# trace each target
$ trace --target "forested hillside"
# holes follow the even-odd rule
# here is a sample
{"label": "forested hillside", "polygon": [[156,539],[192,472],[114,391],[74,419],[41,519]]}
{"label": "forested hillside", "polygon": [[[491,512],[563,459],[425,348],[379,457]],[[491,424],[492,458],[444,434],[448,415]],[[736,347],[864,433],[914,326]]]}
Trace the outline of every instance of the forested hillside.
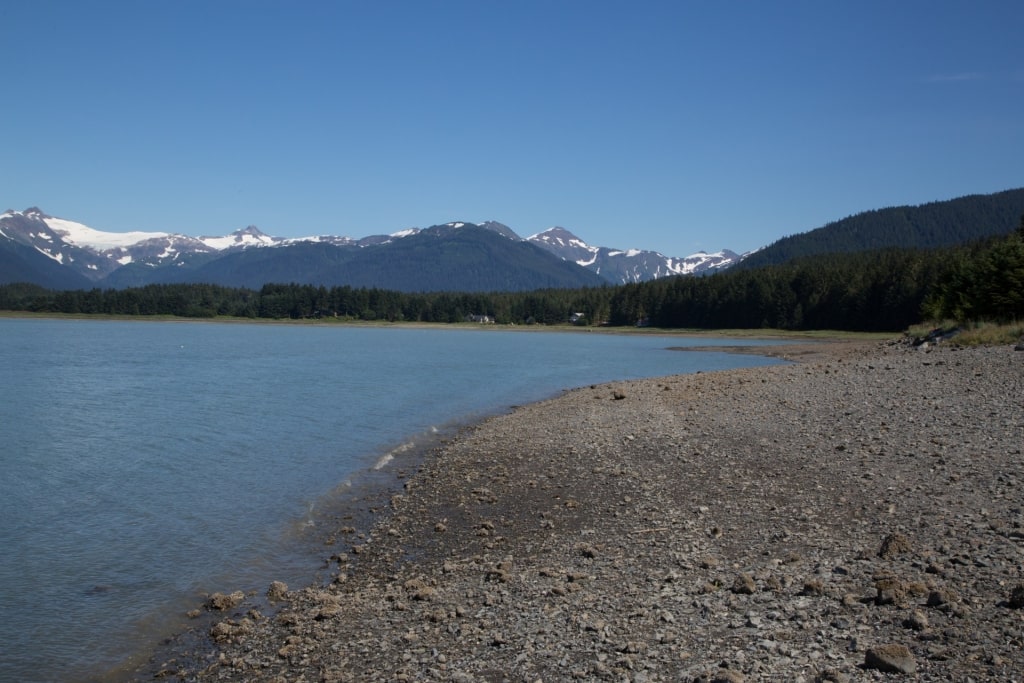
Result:
{"label": "forested hillside", "polygon": [[809,232],[785,237],[749,256],[737,267],[747,269],[786,262],[792,259],[828,253],[847,253],[886,248],[912,248],[929,249],[958,245],[993,236],[1005,235],[1013,231],[1024,211],[1024,189],[1016,189],[992,194],[968,196],[916,206],[902,206],[864,212],[829,224]]}
{"label": "forested hillside", "polygon": [[90,280],[64,267],[53,259],[26,245],[17,244],[10,240],[5,240],[0,236],[0,282],[22,282],[43,281],[55,288],[73,288],[90,286]]}
{"label": "forested hillside", "polygon": [[404,292],[431,291],[520,291],[546,287],[569,287],[596,286],[604,282],[600,276],[574,264],[559,260],[534,245],[518,239],[512,240],[493,230],[475,226],[458,229],[435,226],[417,234],[380,245],[340,247],[328,244],[304,243],[273,249],[250,249],[229,254],[184,274],[185,279],[169,281],[206,282],[232,287],[260,288],[264,283],[285,282],[315,283],[331,287],[383,287]]}
{"label": "forested hillside", "polygon": [[996,239],[951,251],[949,260],[945,262],[935,285],[924,304],[923,314],[933,319],[949,318],[963,321],[981,320],[1008,321],[1024,321],[1024,216],[1022,216],[1017,231],[1003,239]]}

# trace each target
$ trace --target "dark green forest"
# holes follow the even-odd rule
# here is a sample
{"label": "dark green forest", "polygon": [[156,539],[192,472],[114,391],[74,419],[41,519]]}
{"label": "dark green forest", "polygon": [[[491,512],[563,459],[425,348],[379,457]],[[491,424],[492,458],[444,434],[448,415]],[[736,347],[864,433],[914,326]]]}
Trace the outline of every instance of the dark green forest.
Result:
{"label": "dark green forest", "polygon": [[51,291],[32,285],[16,284],[0,286],[0,310],[71,314],[168,315],[196,318],[224,316],[273,319],[332,319],[372,321],[454,323],[473,315],[488,315],[498,324],[565,324],[573,314],[583,314],[577,324],[622,326],[645,325],[666,328],[772,328],[792,330],[827,329],[855,331],[898,331],[926,320],[955,319],[963,322],[981,320],[1008,322],[1024,319],[1024,217],[1018,229],[1008,235],[940,249],[889,248],[855,253],[832,253],[795,258],[787,262],[750,269],[733,269],[705,277],[681,276],[628,285],[505,293],[404,293],[375,288],[331,287],[291,284],[268,284],[257,290],[198,284],[165,284],[126,289]]}
{"label": "dark green forest", "polygon": [[848,253],[887,248],[938,248],[949,247],[997,236],[1003,236],[1013,231],[1024,210],[1024,188],[984,195],[973,195],[915,206],[899,206],[863,212],[828,224],[815,230],[782,238],[748,257],[738,267],[746,269],[784,263],[793,259],[828,253]]}

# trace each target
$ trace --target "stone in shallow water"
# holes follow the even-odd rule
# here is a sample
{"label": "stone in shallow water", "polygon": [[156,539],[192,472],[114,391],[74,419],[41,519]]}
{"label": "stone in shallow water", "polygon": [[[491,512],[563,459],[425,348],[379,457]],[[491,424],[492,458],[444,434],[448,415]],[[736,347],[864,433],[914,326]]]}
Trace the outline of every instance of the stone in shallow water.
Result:
{"label": "stone in shallow water", "polygon": [[288,586],[284,583],[280,581],[273,581],[269,587],[266,594],[269,600],[274,601],[279,601],[284,598],[288,590]]}
{"label": "stone in shallow water", "polygon": [[222,593],[216,592],[210,595],[206,603],[208,609],[220,611],[225,611],[233,608],[243,602],[245,596],[242,591],[236,591],[227,596]]}

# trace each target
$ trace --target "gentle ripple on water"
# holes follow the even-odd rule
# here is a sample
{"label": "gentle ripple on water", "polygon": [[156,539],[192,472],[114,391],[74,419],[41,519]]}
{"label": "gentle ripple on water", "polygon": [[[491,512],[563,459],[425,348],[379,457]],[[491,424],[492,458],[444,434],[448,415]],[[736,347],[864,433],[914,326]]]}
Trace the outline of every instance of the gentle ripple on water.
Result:
{"label": "gentle ripple on water", "polygon": [[352,474],[366,470],[390,447],[456,418],[487,414],[588,383],[773,363],[771,359],[715,353],[684,354],[665,351],[665,346],[707,343],[651,336],[313,326],[0,319],[0,420],[0,520],[0,592],[5,612],[0,624],[0,680],[38,681],[75,679],[111,665],[180,623],[179,616],[206,591],[260,588],[289,571],[312,576],[313,559],[285,553],[287,535]]}

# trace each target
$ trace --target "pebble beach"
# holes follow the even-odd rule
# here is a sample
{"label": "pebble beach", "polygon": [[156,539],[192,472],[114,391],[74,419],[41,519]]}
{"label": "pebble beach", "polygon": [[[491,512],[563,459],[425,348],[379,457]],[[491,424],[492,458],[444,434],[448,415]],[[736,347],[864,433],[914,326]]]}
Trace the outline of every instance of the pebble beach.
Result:
{"label": "pebble beach", "polygon": [[1010,346],[961,349],[943,346],[921,348],[895,341],[785,346],[769,350],[794,364],[582,387],[469,427],[422,457],[411,471],[394,471],[395,483],[365,524],[340,517],[323,542],[324,581],[311,586],[272,584],[259,593],[214,594],[196,614],[194,631],[171,642],[135,679],[181,681],[633,681],[1022,681],[1024,672],[1024,354]]}

